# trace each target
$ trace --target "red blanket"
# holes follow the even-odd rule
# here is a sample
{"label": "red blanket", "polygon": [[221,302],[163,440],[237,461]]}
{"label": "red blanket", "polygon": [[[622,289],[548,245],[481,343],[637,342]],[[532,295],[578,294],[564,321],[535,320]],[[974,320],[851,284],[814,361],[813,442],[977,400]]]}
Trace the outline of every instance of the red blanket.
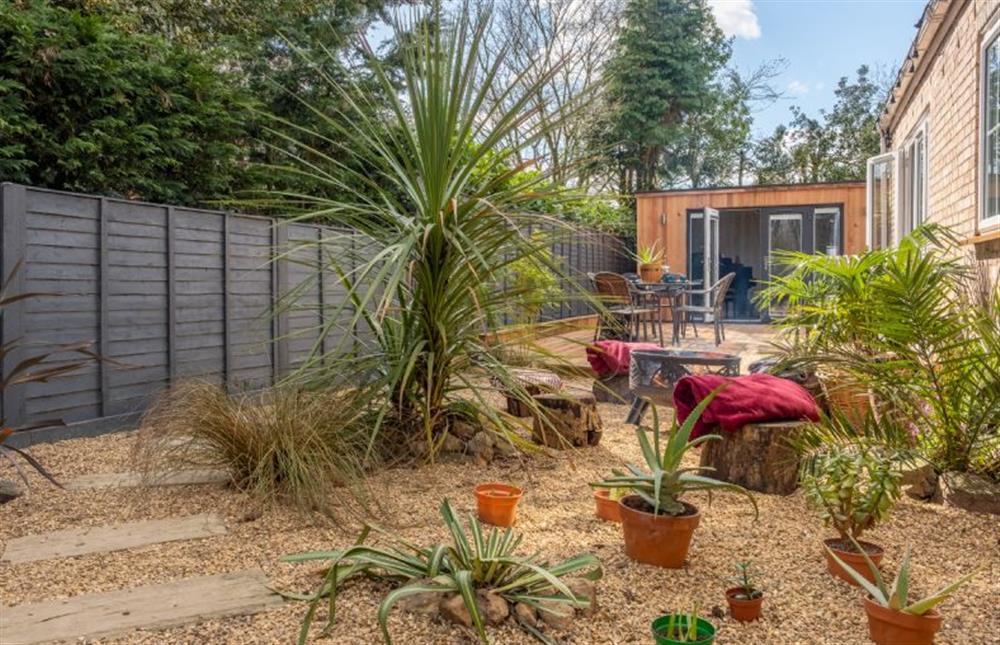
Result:
{"label": "red blanket", "polygon": [[691,435],[692,439],[710,432],[712,428],[719,426],[726,431],[734,431],[747,424],[781,420],[818,419],[818,409],[815,401],[809,392],[795,382],[768,374],[756,374],[734,377],[706,374],[686,376],[680,379],[675,386],[673,397],[678,422],[682,424],[701,400],[714,390],[726,384],[707,407],[694,427]]}
{"label": "red blanket", "polygon": [[629,373],[630,353],[633,349],[662,349],[659,345],[652,343],[629,342],[610,340],[601,340],[586,348],[587,358],[591,366],[599,376],[615,375]]}

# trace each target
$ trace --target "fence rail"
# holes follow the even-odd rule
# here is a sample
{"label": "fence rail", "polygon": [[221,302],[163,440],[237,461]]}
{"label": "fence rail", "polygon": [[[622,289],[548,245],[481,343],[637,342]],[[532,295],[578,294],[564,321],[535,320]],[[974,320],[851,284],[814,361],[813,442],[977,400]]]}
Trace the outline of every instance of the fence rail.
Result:
{"label": "fence rail", "polygon": [[[196,377],[239,389],[259,389],[273,384],[309,354],[317,339],[320,327],[343,302],[344,288],[319,270],[328,245],[295,248],[295,243],[336,235],[347,244],[355,244],[350,231],[271,218],[62,192],[4,183],[0,197],[1,234],[0,265],[4,278],[22,261],[10,291],[59,295],[22,300],[5,308],[0,326],[3,342],[21,338],[29,345],[90,341],[106,360],[48,382],[9,386],[0,398],[0,411],[7,427],[17,427],[44,419],[62,418],[67,427],[14,434],[11,439],[22,444],[62,437],[92,435],[133,423],[154,395],[175,380]],[[556,244],[554,250],[577,280],[593,270],[629,270],[618,239],[602,232],[581,231]],[[587,313],[584,303],[565,302],[545,317],[558,318]],[[271,315],[279,298],[295,288],[302,306]],[[6,376],[27,351],[22,349],[3,358],[3,372]],[[287,260],[271,261],[279,250],[290,250]],[[333,335],[325,341],[331,346],[339,340]],[[73,358],[56,355],[54,361]]]}

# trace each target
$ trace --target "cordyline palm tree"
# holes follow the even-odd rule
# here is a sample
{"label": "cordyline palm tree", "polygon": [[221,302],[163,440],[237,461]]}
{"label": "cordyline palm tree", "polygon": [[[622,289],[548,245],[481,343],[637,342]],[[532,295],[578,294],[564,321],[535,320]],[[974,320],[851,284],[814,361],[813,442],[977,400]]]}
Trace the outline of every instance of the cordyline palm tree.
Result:
{"label": "cordyline palm tree", "polygon": [[[533,402],[511,378],[487,333],[510,307],[510,299],[528,295],[502,284],[509,265],[526,258],[569,281],[545,249],[566,225],[528,212],[532,201],[557,196],[544,171],[523,172],[527,166],[514,163],[514,151],[500,147],[517,128],[525,147],[557,124],[539,121],[528,107],[533,96],[558,67],[525,69],[523,78],[499,78],[504,52],[485,70],[476,63],[490,19],[485,13],[473,14],[465,4],[445,25],[437,2],[430,13],[401,29],[401,87],[372,54],[367,59],[367,70],[388,97],[388,108],[376,108],[358,88],[318,76],[317,81],[331,83],[347,108],[332,114],[314,110],[325,126],[321,133],[276,120],[273,131],[285,140],[293,171],[306,174],[340,195],[335,199],[287,193],[271,196],[300,208],[300,217],[348,226],[353,233],[314,242],[325,247],[324,272],[338,281],[347,297],[323,328],[310,356],[293,377],[319,387],[366,387],[378,412],[369,443],[369,455],[379,446],[406,446],[432,459],[448,428],[459,420],[488,426],[519,442],[476,387],[492,376],[531,406]],[[489,86],[521,87],[519,98],[502,107],[484,108]],[[298,289],[286,301],[287,307],[302,306],[304,289]]]}

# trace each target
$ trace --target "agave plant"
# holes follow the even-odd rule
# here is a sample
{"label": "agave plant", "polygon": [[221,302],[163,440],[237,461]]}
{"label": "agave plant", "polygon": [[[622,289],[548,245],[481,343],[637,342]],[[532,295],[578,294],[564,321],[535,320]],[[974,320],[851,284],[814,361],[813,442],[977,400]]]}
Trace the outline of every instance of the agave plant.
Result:
{"label": "agave plant", "polygon": [[651,244],[638,247],[637,251],[631,255],[641,264],[659,264],[664,256],[663,251],[657,240]]}
{"label": "agave plant", "polygon": [[825,547],[830,554],[845,571],[864,589],[869,593],[873,601],[886,608],[918,616],[923,615],[945,600],[979,572],[975,571],[947,585],[940,590],[919,600],[911,602],[909,598],[910,588],[910,547],[907,546],[899,571],[891,587],[887,587],[878,568],[857,541],[850,537],[857,551],[862,554],[874,578],[874,584],[852,567],[841,560],[829,547]]}
{"label": "agave plant", "polygon": [[[485,590],[499,595],[507,601],[524,603],[541,611],[550,611],[543,603],[555,602],[581,608],[589,607],[591,598],[574,595],[563,579],[566,575],[580,572],[581,577],[593,581],[600,579],[602,572],[600,561],[592,554],[581,554],[554,564],[542,560],[538,554],[523,556],[515,553],[522,539],[509,528],[502,531],[494,527],[486,531],[474,514],[469,514],[467,534],[446,498],[439,509],[452,542],[419,548],[385,531],[367,525],[353,546],[343,550],[309,552],[282,557],[284,562],[330,561],[330,568],[319,588],[312,595],[284,594],[289,597],[308,600],[310,605],[302,625],[298,643],[305,643],[320,602],[326,597],[329,604],[328,630],[335,621],[335,601],[344,582],[360,575],[401,584],[384,597],[378,611],[379,624],[386,643],[391,643],[387,622],[392,607],[405,596],[426,593],[458,594],[463,598],[481,642],[489,642],[476,599],[476,590]],[[363,544],[373,529],[389,540],[388,546],[371,546]],[[541,633],[521,625],[543,642],[549,642]]]}
{"label": "agave plant", "polygon": [[[590,485],[597,488],[626,488],[643,499],[652,508],[654,514],[681,515],[686,509],[680,498],[686,493],[697,491],[727,491],[739,493],[746,496],[754,507],[755,518],[758,513],[756,501],[746,489],[738,485],[713,479],[699,473],[715,470],[707,466],[683,466],[682,461],[689,450],[710,441],[723,439],[719,434],[704,435],[692,441],[690,435],[699,418],[720,390],[715,390],[703,399],[680,426],[675,422],[661,451],[658,413],[653,405],[653,427],[636,427],[636,434],[646,465],[646,470],[632,464],[626,464],[626,472],[613,468],[613,476]],[[652,444],[648,438],[652,434]]]}
{"label": "agave plant", "polygon": [[[324,258],[322,273],[347,295],[321,328],[310,355],[293,377],[313,387],[365,387],[377,412],[368,441],[368,457],[381,448],[433,459],[448,432],[458,421],[482,425],[527,448],[528,444],[507,429],[510,423],[478,390],[492,377],[534,410],[540,409],[509,372],[490,333],[517,298],[533,298],[534,288],[511,283],[499,289],[512,266],[526,258],[576,289],[561,298],[586,298],[584,289],[545,251],[570,225],[531,210],[543,198],[559,199],[563,189],[549,183],[547,171],[523,172],[535,163],[523,163],[503,144],[515,130],[524,150],[558,124],[536,118],[531,104],[562,64],[541,58],[515,78],[500,78],[507,52],[501,50],[486,67],[479,63],[491,20],[488,11],[474,12],[465,1],[444,21],[441,3],[436,0],[429,11],[399,12],[400,70],[393,73],[372,54],[364,60],[371,83],[378,84],[389,102],[387,110],[371,110],[369,87],[324,77],[318,64],[315,82],[328,85],[343,107],[331,112],[315,108],[316,128],[274,119],[272,133],[284,142],[289,162],[275,171],[308,175],[325,189],[316,195],[272,193],[264,200],[286,212],[296,208],[298,217],[340,225],[352,232],[302,244],[303,254]],[[282,302],[284,307],[308,306],[305,283]],[[505,98],[488,109],[489,87],[508,87]],[[560,120],[576,115],[570,108]]]}

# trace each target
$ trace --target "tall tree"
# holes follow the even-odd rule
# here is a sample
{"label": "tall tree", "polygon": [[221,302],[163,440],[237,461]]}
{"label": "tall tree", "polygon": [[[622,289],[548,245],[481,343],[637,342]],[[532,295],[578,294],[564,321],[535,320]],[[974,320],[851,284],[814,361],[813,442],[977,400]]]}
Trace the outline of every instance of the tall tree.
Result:
{"label": "tall tree", "polygon": [[[486,115],[493,114],[517,104],[531,88],[528,104],[531,110],[525,121],[512,131],[504,143],[514,151],[520,163],[540,163],[548,169],[554,183],[589,188],[593,177],[584,161],[591,153],[588,138],[600,113],[605,65],[611,54],[624,0],[481,0],[480,4],[490,7],[493,15],[490,32],[481,52],[480,68],[486,71],[498,60],[504,61],[498,81],[487,87]],[[543,137],[527,145],[527,133],[534,131],[539,123],[551,124]],[[576,113],[565,114],[572,107]]]}
{"label": "tall tree", "polygon": [[670,182],[678,173],[682,155],[682,127],[686,117],[709,108],[714,98],[711,91],[713,80],[730,57],[730,44],[716,24],[704,0],[628,0],[613,59],[608,64],[608,96],[610,112],[597,137],[607,150],[607,167],[617,178],[619,192],[625,196],[641,190],[654,189]]}
{"label": "tall tree", "polygon": [[788,149],[788,130],[786,126],[778,125],[770,136],[763,137],[753,147],[753,163],[757,183],[762,185],[775,184],[793,183],[793,161]]}

